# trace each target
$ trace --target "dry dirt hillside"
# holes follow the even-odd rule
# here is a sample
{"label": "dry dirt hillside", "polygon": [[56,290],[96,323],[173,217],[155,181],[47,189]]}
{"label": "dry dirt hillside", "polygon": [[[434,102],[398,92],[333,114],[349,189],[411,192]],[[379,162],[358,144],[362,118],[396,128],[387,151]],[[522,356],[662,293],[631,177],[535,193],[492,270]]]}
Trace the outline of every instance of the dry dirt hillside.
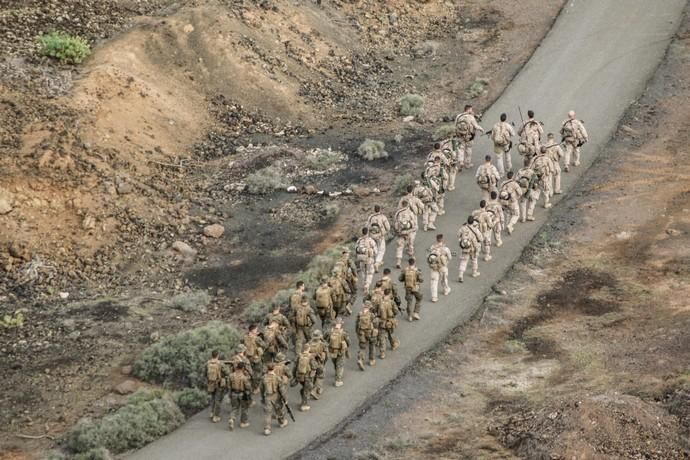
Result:
{"label": "dry dirt hillside", "polygon": [[[23,325],[0,329],[1,374],[0,425],[2,446],[18,446],[17,432],[59,433],[85,414],[101,414],[120,402],[110,390],[127,377],[120,372],[143,347],[163,336],[213,319],[236,320],[252,299],[284,287],[286,276],[303,268],[314,254],[349,237],[355,217],[375,202],[393,202],[396,176],[412,173],[432,141],[432,134],[470,100],[481,111],[508,83],[548,29],[562,2],[524,1],[518,11],[498,0],[399,1],[146,0],[51,0],[0,0],[0,317],[23,315]],[[61,64],[40,55],[35,37],[56,30],[86,38],[93,54],[80,66]],[[389,157],[370,163],[355,156],[357,146],[366,138],[383,140]],[[174,295],[199,295],[203,290],[204,308],[194,312],[172,309],[164,301]],[[400,111],[399,98],[416,93],[424,99],[424,110],[410,117]],[[43,439],[18,445],[22,449],[45,448],[47,440]],[[292,184],[302,193],[285,193]]]}

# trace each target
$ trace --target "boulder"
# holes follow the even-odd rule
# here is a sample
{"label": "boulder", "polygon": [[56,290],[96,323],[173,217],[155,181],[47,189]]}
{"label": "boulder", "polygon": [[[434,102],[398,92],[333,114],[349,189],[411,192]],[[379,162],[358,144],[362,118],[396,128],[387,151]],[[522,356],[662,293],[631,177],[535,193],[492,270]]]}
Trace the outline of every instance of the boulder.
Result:
{"label": "boulder", "polygon": [[139,387],[138,382],[128,379],[115,386],[113,389],[116,393],[122,395],[126,395],[134,393]]}
{"label": "boulder", "polygon": [[193,249],[190,245],[181,241],[175,241],[172,245],[172,249],[176,251],[183,256],[189,258],[193,258],[197,256],[197,251]]}
{"label": "boulder", "polygon": [[220,238],[224,233],[225,229],[222,225],[218,224],[214,224],[204,227],[203,232],[205,236],[213,238]]}

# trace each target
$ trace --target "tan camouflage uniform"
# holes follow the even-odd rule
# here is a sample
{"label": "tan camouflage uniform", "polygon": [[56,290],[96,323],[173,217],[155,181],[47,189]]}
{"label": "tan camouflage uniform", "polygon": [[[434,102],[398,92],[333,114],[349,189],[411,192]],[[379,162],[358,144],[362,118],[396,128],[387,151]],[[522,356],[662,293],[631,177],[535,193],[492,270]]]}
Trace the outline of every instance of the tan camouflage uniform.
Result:
{"label": "tan camouflage uniform", "polygon": [[427,260],[431,271],[430,280],[431,302],[437,302],[438,298],[438,286],[440,281],[443,290],[443,294],[448,295],[451,291],[448,281],[448,271],[449,261],[453,258],[450,249],[442,242],[437,242],[431,246]]}

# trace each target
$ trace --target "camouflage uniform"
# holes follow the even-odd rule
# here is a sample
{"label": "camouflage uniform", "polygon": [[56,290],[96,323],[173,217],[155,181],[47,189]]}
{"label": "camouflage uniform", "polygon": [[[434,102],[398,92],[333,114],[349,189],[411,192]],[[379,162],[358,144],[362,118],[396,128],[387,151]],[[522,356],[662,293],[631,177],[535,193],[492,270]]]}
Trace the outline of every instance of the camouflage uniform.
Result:
{"label": "camouflage uniform", "polygon": [[402,260],[403,250],[405,247],[409,256],[414,256],[414,242],[417,230],[417,219],[415,215],[408,206],[400,209],[396,212],[394,225],[397,236],[396,265],[399,269]]}
{"label": "camouflage uniform", "polygon": [[344,362],[346,357],[349,353],[348,349],[350,344],[349,336],[342,326],[342,320],[339,318],[336,322],[335,326],[328,331],[326,335],[326,341],[328,344],[328,355],[333,363],[335,371],[335,386],[338,387],[343,385]]}
{"label": "camouflage uniform", "polygon": [[589,138],[588,134],[582,122],[574,118],[567,118],[562,124],[560,132],[563,138],[563,142],[565,143],[564,162],[565,166],[564,170],[568,173],[570,165],[579,166],[580,162],[580,148],[582,144],[588,142]]}
{"label": "camouflage uniform", "polygon": [[472,145],[477,131],[483,132],[483,128],[478,123],[474,114],[470,111],[461,113],[457,116],[455,121],[456,131],[456,136],[460,143],[459,148],[459,157],[463,160],[465,169],[473,167],[472,160]]}
{"label": "camouflage uniform", "polygon": [[278,324],[274,322],[264,329],[263,334],[265,345],[263,358],[265,363],[274,361],[277,354],[281,352],[286,352],[289,346],[285,337],[284,337]]}
{"label": "camouflage uniform", "polygon": [[288,423],[285,418],[284,401],[287,401],[287,393],[282,381],[282,377],[275,374],[274,370],[269,370],[263,377],[261,383],[261,388],[262,402],[264,406],[264,435],[271,435],[272,419],[275,415],[280,427],[285,427]]}
{"label": "camouflage uniform", "polygon": [[276,322],[279,325],[282,335],[287,338],[289,335],[290,327],[290,323],[287,317],[283,313],[279,312],[269,312],[265,318],[264,317],[263,325],[266,326],[270,325],[272,322]]}
{"label": "camouflage uniform", "polygon": [[301,385],[300,393],[301,397],[301,403],[300,410],[305,411],[310,410],[309,399],[312,394],[312,387],[317,365],[314,357],[307,344],[303,349],[296,357],[293,369],[293,381]]}
{"label": "camouflage uniform", "polygon": [[483,240],[483,236],[479,228],[473,224],[464,224],[460,228],[458,234],[458,238],[461,250],[458,282],[464,282],[464,275],[469,261],[471,260],[473,271],[472,276],[476,277],[480,275],[478,268],[478,255],[481,249],[481,245]]}
{"label": "camouflage uniform", "polygon": [[435,221],[439,210],[432,190],[427,186],[423,185],[417,180],[412,194],[423,203],[424,208],[422,213],[423,231],[436,230]]}
{"label": "camouflage uniform", "polygon": [[258,391],[263,371],[263,353],[266,348],[266,345],[262,338],[251,332],[244,336],[242,343],[243,343],[247,350],[246,355],[251,364],[252,382],[253,389],[255,393]]}
{"label": "camouflage uniform", "polygon": [[521,222],[534,221],[534,217],[533,214],[535,206],[541,195],[541,191],[538,186],[538,179],[534,170],[528,167],[523,167],[518,172],[518,183],[521,187],[522,193],[520,201]]}
{"label": "camouflage uniform", "polygon": [[207,363],[206,367],[207,387],[208,392],[211,398],[211,417],[214,423],[220,421],[220,410],[222,401],[226,391],[228,371],[221,360],[218,358],[211,358]]}
{"label": "camouflage uniform", "polygon": [[553,194],[552,185],[552,178],[555,171],[555,168],[550,158],[545,153],[541,153],[534,157],[529,167],[534,170],[538,178],[537,184],[540,190],[544,195],[544,207],[548,209],[551,207],[550,199]]}
{"label": "camouflage uniform", "polygon": [[231,407],[230,417],[228,422],[230,430],[234,430],[235,420],[239,417],[240,423],[240,427],[245,427],[249,426],[248,415],[248,410],[250,406],[252,397],[252,387],[251,380],[244,368],[244,363],[235,368],[228,378],[229,384],[229,395]]}
{"label": "camouflage uniform", "polygon": [[323,336],[320,330],[316,330],[309,344],[311,353],[313,354],[317,365],[315,370],[313,386],[314,391],[317,396],[315,399],[318,399],[318,396],[322,394],[323,388],[323,383],[327,358],[327,343],[324,341]]}
{"label": "camouflage uniform", "polygon": [[379,270],[383,262],[386,248],[386,238],[391,229],[388,218],[382,212],[376,212],[367,218],[367,227],[369,230],[369,235],[374,241],[377,247],[375,259],[375,271]]}
{"label": "camouflage uniform", "polygon": [[296,350],[301,350],[304,343],[310,340],[313,326],[316,324],[316,318],[314,312],[305,296],[304,298],[296,308],[292,310],[291,319],[295,332],[295,338],[294,342]]}
{"label": "camouflage uniform", "polygon": [[520,142],[518,149],[523,158],[523,162],[525,166],[528,165],[532,158],[539,152],[541,139],[543,135],[543,128],[541,123],[531,118],[524,123],[519,132],[520,138]]}
{"label": "camouflage uniform", "polygon": [[378,319],[371,309],[373,308],[371,302],[365,302],[362,310],[358,313],[355,327],[358,339],[359,349],[357,359],[357,363],[360,369],[364,372],[364,353],[368,348],[368,355],[369,365],[372,366],[375,364],[375,348],[378,336]]}
{"label": "camouflage uniform", "polygon": [[[549,141],[549,145],[546,146],[546,154],[551,160],[554,167],[553,180],[552,188],[555,194],[562,194],[561,183],[561,173],[560,160],[563,158],[564,154],[563,150],[560,145]],[[552,137],[548,139],[552,142]]]}
{"label": "camouflage uniform", "polygon": [[399,276],[398,280],[404,283],[405,291],[405,296],[408,318],[409,321],[420,319],[419,314],[423,297],[420,289],[420,285],[423,281],[420,270],[416,266],[412,265],[407,267]]}
{"label": "camouflage uniform", "polygon": [[447,295],[451,292],[448,281],[448,264],[452,257],[450,249],[442,242],[436,242],[431,246],[427,260],[431,271],[430,278],[431,301],[435,303],[438,299],[438,286],[440,281],[443,288],[443,294]]}
{"label": "camouflage uniform", "polygon": [[374,239],[367,234],[359,238],[355,244],[355,248],[358,271],[362,274],[364,281],[364,290],[368,291],[372,282],[376,264],[378,247]]}
{"label": "camouflage uniform", "polygon": [[321,285],[316,290],[313,297],[315,301],[316,310],[321,320],[321,324],[323,329],[330,327],[330,325],[335,316],[333,297],[333,289],[328,285],[327,280],[323,279]]}
{"label": "camouflage uniform", "polygon": [[447,190],[451,191],[455,190],[455,184],[457,175],[462,165],[459,164],[459,152],[457,148],[459,144],[456,139],[452,138],[441,142],[441,151],[444,155],[446,159],[444,163],[447,165],[448,185]]}
{"label": "camouflage uniform", "polygon": [[510,123],[500,121],[494,125],[491,131],[491,136],[494,146],[494,153],[496,156],[496,166],[498,171],[501,176],[505,175],[506,171],[512,170],[512,161],[510,151],[512,144],[511,138],[515,136],[515,132]]}
{"label": "camouflage uniform", "polygon": [[492,232],[494,227],[493,214],[489,212],[486,208],[480,208],[473,211],[472,216],[478,224],[481,233],[483,237],[482,244],[482,251],[484,254],[484,261],[490,261],[492,258],[491,254]]}
{"label": "camouflage uniform", "polygon": [[328,285],[332,288],[333,292],[332,299],[333,297],[334,308],[336,316],[345,316],[351,314],[349,287],[348,283],[339,275],[334,273],[328,281]]}
{"label": "camouflage uniform", "polygon": [[495,239],[497,247],[501,247],[503,243],[502,240],[502,232],[505,225],[505,217],[501,203],[497,200],[490,199],[486,205],[486,210],[492,215],[493,227],[491,232],[491,236]]}
{"label": "camouflage uniform", "polygon": [[398,310],[390,296],[383,297],[383,298],[378,307],[379,333],[378,339],[379,349],[379,356],[381,359],[385,359],[386,342],[387,340],[392,350],[398,349],[399,343],[395,337],[395,330],[398,324],[395,318],[398,312]]}
{"label": "camouflage uniform", "polygon": [[501,184],[499,195],[499,199],[504,211],[510,215],[510,219],[506,226],[509,235],[513,233],[515,224],[520,220],[520,203],[523,192],[518,182],[514,179],[508,179]]}
{"label": "camouflage uniform", "polygon": [[[438,211],[438,215],[444,215],[445,213],[444,205],[445,201],[445,195],[447,184],[447,178],[444,174],[444,171],[439,158],[435,161],[429,162],[426,163],[423,177],[425,181],[434,194],[434,199],[437,205]],[[419,212],[416,213],[418,216]]]}
{"label": "camouflage uniform", "polygon": [[490,193],[497,190],[497,185],[500,178],[500,174],[494,165],[489,162],[485,162],[484,164],[480,165],[477,169],[475,176],[477,183],[482,191],[482,199],[488,201],[490,197]]}

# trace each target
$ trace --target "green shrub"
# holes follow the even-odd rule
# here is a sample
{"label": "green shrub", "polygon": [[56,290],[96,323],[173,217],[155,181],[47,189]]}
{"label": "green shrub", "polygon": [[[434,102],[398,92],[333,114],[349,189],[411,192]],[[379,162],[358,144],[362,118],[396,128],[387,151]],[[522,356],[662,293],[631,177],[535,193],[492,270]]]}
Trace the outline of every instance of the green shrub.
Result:
{"label": "green shrub", "polygon": [[38,40],[41,47],[39,52],[43,55],[56,59],[63,63],[70,64],[81,64],[91,52],[89,44],[85,39],[62,32],[53,32],[46,35],[40,36]]}
{"label": "green shrub", "polygon": [[399,175],[394,179],[393,188],[394,193],[398,195],[403,195],[407,193],[407,187],[413,184],[414,178],[409,174],[402,174],[404,175]]}
{"label": "green shrub", "polygon": [[165,337],[145,350],[134,363],[134,374],[141,379],[150,382],[169,385],[179,388],[190,387],[200,387],[205,384],[205,371],[204,366],[210,356],[212,350],[217,349],[226,354],[232,352],[238,343],[240,338],[236,329],[219,321],[213,321],[204,326],[174,335]]}
{"label": "green shrub", "polygon": [[366,160],[371,161],[383,158],[387,158],[388,154],[385,150],[385,146],[384,142],[379,141],[375,140],[367,139],[358,147],[357,153],[360,157]]}
{"label": "green shrub", "polygon": [[185,417],[173,400],[167,397],[155,397],[151,399],[140,397],[130,402],[113,413],[97,420],[83,419],[60,440],[65,448],[74,454],[84,454],[93,453],[92,457],[83,456],[78,458],[109,458],[96,455],[104,449],[117,453],[139,448],[164,435],[174,430],[184,422]]}
{"label": "green shrub", "polygon": [[435,130],[432,136],[434,141],[439,141],[447,139],[451,137],[456,133],[456,129],[454,124],[446,124],[442,125]]}
{"label": "green shrub", "polygon": [[422,114],[424,105],[424,99],[421,95],[415,94],[406,94],[398,100],[400,114],[404,116],[417,116]]}
{"label": "green shrub", "polygon": [[471,84],[469,86],[466,91],[466,96],[469,98],[475,98],[484,94],[489,83],[488,80],[484,79],[478,78]]}
{"label": "green shrub", "polygon": [[267,194],[277,189],[286,188],[288,185],[285,180],[284,173],[278,168],[274,166],[268,166],[257,171],[249,175],[245,180],[247,192],[251,194]]}
{"label": "green shrub", "polygon": [[264,300],[260,301],[254,301],[249,304],[244,310],[242,314],[242,320],[247,323],[251,323],[260,324],[269,312],[271,304],[269,301]]}
{"label": "green shrub", "polygon": [[194,388],[186,388],[178,392],[174,396],[176,403],[182,412],[188,417],[189,417],[201,411],[209,405],[209,397],[207,392]]}
{"label": "green shrub", "polygon": [[309,169],[322,172],[337,168],[343,164],[346,158],[344,154],[330,149],[327,150],[323,149],[315,149],[308,152],[307,153],[304,158],[304,165]]}
{"label": "green shrub", "polygon": [[182,293],[175,296],[165,302],[168,307],[186,312],[205,312],[207,307],[211,301],[211,296],[206,291],[201,290]]}
{"label": "green shrub", "polygon": [[84,453],[74,456],[72,460],[112,460],[113,458],[109,450],[105,448],[95,448],[97,449],[92,449]]}

